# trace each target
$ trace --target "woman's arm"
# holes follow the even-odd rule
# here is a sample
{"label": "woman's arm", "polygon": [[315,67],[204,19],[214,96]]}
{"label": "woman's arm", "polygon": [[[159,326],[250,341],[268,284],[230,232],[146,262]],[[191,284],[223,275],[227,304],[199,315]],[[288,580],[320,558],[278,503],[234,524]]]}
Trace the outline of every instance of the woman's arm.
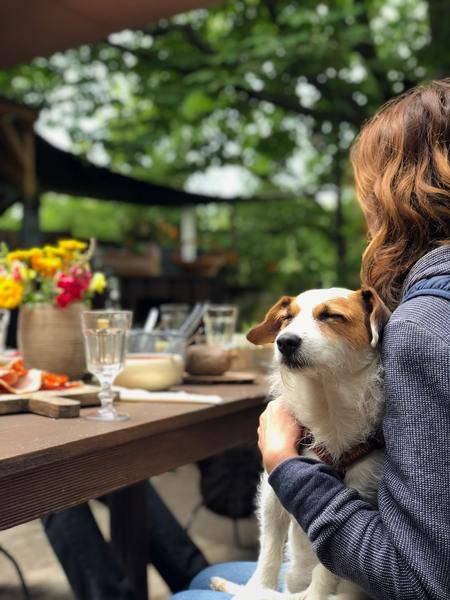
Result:
{"label": "woman's arm", "polygon": [[363,501],[355,490],[346,487],[328,466],[303,458],[292,458],[283,462],[274,469],[269,480],[283,505],[296,519],[309,536],[321,562],[333,572],[358,584],[377,600],[421,600],[450,598],[450,454],[450,350],[448,342],[408,321],[396,321],[387,325],[383,342],[383,359],[385,374],[386,413],[384,423],[386,450],[383,478],[380,484],[378,509]]}

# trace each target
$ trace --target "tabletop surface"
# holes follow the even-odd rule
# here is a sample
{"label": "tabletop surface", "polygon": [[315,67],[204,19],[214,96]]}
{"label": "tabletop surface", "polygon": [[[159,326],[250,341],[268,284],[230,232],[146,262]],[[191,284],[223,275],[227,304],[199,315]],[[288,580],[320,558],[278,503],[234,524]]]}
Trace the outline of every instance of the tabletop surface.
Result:
{"label": "tabletop surface", "polygon": [[[0,477],[43,465],[49,465],[54,461],[82,455],[98,449],[116,447],[134,440],[159,434],[192,424],[219,418],[262,403],[267,396],[268,386],[264,376],[259,376],[254,384],[185,385],[181,388],[191,393],[218,394],[223,398],[224,403],[217,405],[185,403],[143,402],[136,403],[128,402],[117,403],[117,409],[130,415],[130,420],[116,423],[105,423],[78,418],[64,419],[54,419],[31,414],[4,415],[0,417]],[[93,410],[83,409],[82,414]]]}

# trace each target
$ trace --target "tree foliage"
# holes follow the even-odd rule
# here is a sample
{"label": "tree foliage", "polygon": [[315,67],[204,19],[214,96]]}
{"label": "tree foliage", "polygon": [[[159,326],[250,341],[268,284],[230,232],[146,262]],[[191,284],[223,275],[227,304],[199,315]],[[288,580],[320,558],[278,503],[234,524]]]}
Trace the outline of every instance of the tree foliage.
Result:
{"label": "tree foliage", "polygon": [[[233,277],[239,283],[296,291],[304,286],[336,283],[357,285],[359,257],[364,243],[364,225],[353,195],[348,164],[348,149],[362,123],[386,100],[421,81],[446,72],[448,59],[448,39],[441,2],[416,0],[336,0],[318,3],[312,0],[233,0],[214,8],[190,12],[137,31],[123,31],[96,45],[84,46],[0,74],[0,86],[22,100],[43,105],[42,128],[61,127],[62,122],[75,151],[135,177],[190,189],[201,184],[214,193],[230,195],[236,177],[243,183],[241,195],[260,200],[198,209],[203,245],[209,249],[219,246],[236,251],[239,258]],[[67,208],[67,200],[54,204],[61,215]],[[141,212],[144,218],[157,219],[160,212]],[[233,168],[233,178],[218,175],[226,168]],[[118,238],[130,234],[124,230],[113,233]]]}

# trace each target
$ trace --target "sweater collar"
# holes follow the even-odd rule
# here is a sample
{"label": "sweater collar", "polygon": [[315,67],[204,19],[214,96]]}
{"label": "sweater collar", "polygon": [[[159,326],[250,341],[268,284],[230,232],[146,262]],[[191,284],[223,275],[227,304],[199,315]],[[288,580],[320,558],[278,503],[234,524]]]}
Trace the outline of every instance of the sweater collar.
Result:
{"label": "sweater collar", "polygon": [[442,246],[438,247],[429,252],[417,261],[417,263],[412,267],[405,280],[403,287],[403,296],[409,288],[419,280],[439,275],[450,274],[450,244]]}

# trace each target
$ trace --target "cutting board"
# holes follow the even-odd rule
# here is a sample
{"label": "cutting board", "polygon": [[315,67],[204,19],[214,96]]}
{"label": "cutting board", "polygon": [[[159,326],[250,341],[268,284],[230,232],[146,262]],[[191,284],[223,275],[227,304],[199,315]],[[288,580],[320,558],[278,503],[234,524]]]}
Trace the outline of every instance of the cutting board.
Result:
{"label": "cutting board", "polygon": [[95,386],[85,385],[75,388],[70,388],[66,390],[48,391],[40,391],[21,395],[9,394],[0,394],[0,415],[28,412],[48,417],[57,418],[71,418],[78,417],[80,413],[80,407],[91,406],[95,406],[100,404],[98,397],[99,388]]}
{"label": "cutting board", "polygon": [[185,383],[200,384],[222,384],[227,383],[234,384],[253,383],[256,378],[256,374],[251,372],[228,371],[220,375],[192,375],[185,372],[183,380]]}

